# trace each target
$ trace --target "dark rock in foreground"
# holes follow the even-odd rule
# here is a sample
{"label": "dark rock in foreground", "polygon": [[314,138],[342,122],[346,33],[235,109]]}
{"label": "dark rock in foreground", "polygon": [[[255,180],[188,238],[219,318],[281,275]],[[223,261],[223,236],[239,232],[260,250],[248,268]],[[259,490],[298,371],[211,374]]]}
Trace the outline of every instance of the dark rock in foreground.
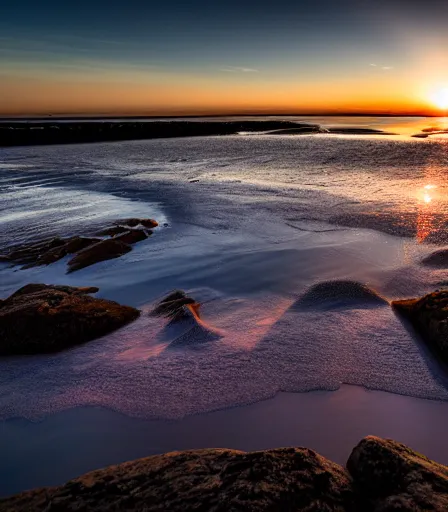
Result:
{"label": "dark rock in foreground", "polygon": [[68,262],[68,272],[72,272],[89,266],[102,261],[117,258],[131,251],[131,247],[122,241],[114,239],[107,239],[88,247],[79,253]]}
{"label": "dark rock in foreground", "polygon": [[419,299],[400,300],[392,302],[392,306],[399,312],[408,318],[422,337],[440,356],[448,364],[448,290],[445,291],[437,291]]}
{"label": "dark rock in foreground", "polygon": [[425,511],[444,512],[448,511],[448,468],[432,461],[399,443],[369,436],[356,446],[347,462],[347,470],[306,448],[287,448],[248,453],[233,450],[217,449],[177,452],[153,456],[92,472],[58,487],[31,490],[0,501],[0,511],[16,512],[61,510],[66,511],[196,511],[231,512],[235,511],[328,512],[421,512]]}
{"label": "dark rock in foreground", "polygon": [[347,463],[347,467],[354,481],[354,489],[360,500],[358,506],[359,510],[384,512],[389,511],[429,511],[446,512],[448,508],[448,467],[436,463],[417,453],[400,443],[371,436],[363,439],[353,451]]}
{"label": "dark rock in foreground", "polygon": [[352,498],[350,478],[343,468],[304,448],[289,448],[251,453],[220,449],[177,452],[146,458],[93,472],[57,488],[31,491],[0,502],[0,510],[9,512],[54,510],[75,511],[158,511],[162,512],[191,511],[277,511],[342,512],[350,509]]}
{"label": "dark rock in foreground", "polygon": [[16,292],[8,298],[0,302],[0,355],[31,354],[54,352],[95,339],[111,332],[136,319],[139,315],[139,311],[131,307],[121,305],[115,302],[91,297],[87,294],[98,292],[98,288],[78,288],[66,286],[54,286],[42,284],[29,284]]}

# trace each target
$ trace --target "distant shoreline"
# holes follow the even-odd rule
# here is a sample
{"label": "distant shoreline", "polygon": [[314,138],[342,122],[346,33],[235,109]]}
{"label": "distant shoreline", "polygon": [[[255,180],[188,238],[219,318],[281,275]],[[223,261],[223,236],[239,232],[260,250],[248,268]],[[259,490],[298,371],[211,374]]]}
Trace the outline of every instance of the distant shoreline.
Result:
{"label": "distant shoreline", "polygon": [[291,135],[296,136],[327,133],[334,134],[377,135],[392,135],[392,133],[376,129],[360,127],[346,127],[324,128],[318,124],[303,123],[297,121],[275,120],[215,120],[207,122],[198,120],[155,120],[151,122],[128,120],[84,120],[74,121],[52,120],[24,122],[20,121],[0,121],[0,147],[28,146],[87,143],[108,142],[131,140],[143,140],[167,138],[218,136],[245,134]]}
{"label": "distant shoreline", "polygon": [[416,113],[406,114],[384,113],[350,113],[343,112],[339,113],[315,113],[311,114],[303,113],[248,113],[244,114],[240,113],[219,114],[159,115],[115,115],[111,114],[105,115],[52,115],[30,116],[23,115],[11,116],[4,116],[0,115],[0,123],[7,122],[46,121],[79,121],[84,120],[88,121],[103,120],[126,120],[131,119],[135,120],[152,119],[192,119],[227,118],[237,118],[255,117],[259,118],[266,117],[281,117],[285,118],[292,117],[383,117],[388,118],[392,117],[405,118],[431,118],[446,117],[442,114],[430,114]]}

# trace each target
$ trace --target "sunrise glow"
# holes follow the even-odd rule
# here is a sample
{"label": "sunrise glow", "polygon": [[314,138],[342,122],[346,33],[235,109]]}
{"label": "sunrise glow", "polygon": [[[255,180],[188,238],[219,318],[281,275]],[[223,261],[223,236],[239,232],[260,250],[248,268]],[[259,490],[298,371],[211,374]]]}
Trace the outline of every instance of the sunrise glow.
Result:
{"label": "sunrise glow", "polygon": [[433,92],[431,96],[431,100],[436,108],[437,108],[441,110],[448,110],[448,87],[438,89]]}

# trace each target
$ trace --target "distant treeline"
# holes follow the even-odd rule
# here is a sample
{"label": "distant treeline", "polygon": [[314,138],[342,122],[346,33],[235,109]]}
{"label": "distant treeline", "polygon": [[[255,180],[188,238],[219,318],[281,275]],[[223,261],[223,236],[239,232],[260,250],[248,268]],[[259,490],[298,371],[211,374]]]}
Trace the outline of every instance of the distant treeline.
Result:
{"label": "distant treeline", "polygon": [[287,121],[161,121],[139,122],[106,121],[30,122],[4,121],[0,123],[0,146],[19,146],[81,143],[162,138],[227,135],[235,134],[239,132],[252,132],[291,129],[307,129],[311,132],[319,129],[318,125],[312,125]]}

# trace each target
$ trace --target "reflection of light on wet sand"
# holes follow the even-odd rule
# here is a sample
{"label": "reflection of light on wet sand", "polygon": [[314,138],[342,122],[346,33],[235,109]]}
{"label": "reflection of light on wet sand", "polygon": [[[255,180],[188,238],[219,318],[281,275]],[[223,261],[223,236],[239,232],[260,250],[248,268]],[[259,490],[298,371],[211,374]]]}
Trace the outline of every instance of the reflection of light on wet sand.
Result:
{"label": "reflection of light on wet sand", "polygon": [[236,348],[250,351],[254,349],[270,330],[283,316],[293,303],[293,300],[285,297],[276,297],[275,302],[266,307],[256,302],[248,301],[240,299],[236,301],[238,305],[238,309],[229,308],[227,311],[223,311],[220,319],[215,321],[214,324],[225,329],[227,335],[222,341],[227,345]]}
{"label": "reflection of light on wet sand", "polygon": [[421,200],[418,208],[416,232],[416,237],[418,242],[421,243],[431,234],[437,231],[438,227],[435,216],[438,211],[437,207],[433,203],[438,197],[436,193],[438,186],[430,183],[425,185],[419,195]]}

